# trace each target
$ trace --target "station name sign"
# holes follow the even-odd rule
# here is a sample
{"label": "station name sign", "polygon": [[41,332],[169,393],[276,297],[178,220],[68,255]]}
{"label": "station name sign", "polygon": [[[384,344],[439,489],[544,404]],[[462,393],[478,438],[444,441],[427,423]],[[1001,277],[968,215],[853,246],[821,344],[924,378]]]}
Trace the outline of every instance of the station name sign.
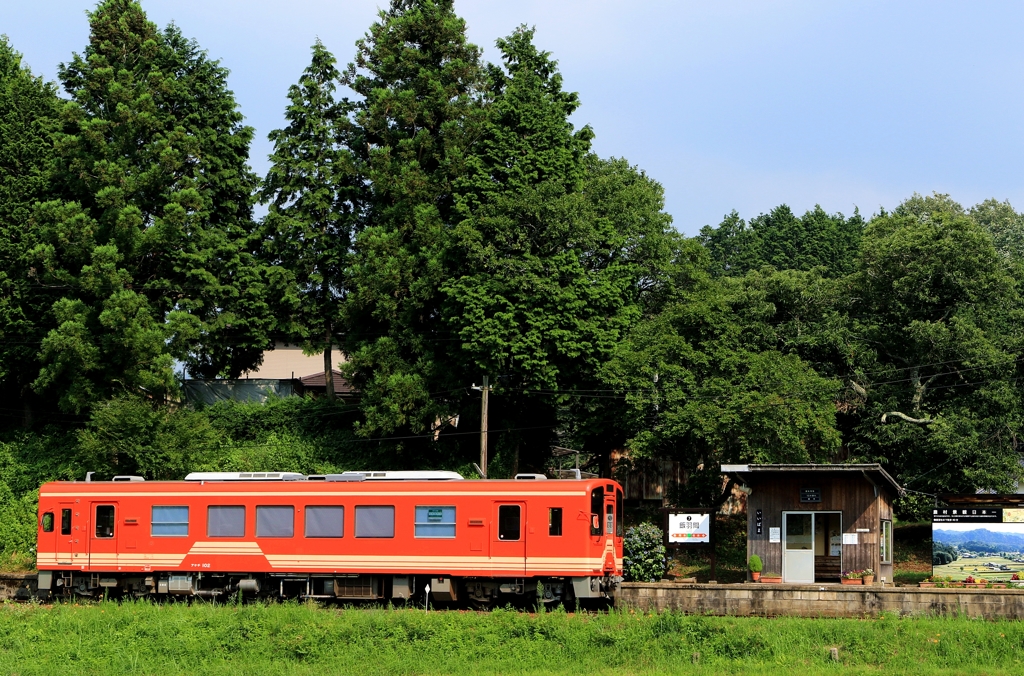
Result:
{"label": "station name sign", "polygon": [[670,513],[668,515],[668,526],[667,535],[669,544],[711,544],[711,521],[712,515],[708,513]]}

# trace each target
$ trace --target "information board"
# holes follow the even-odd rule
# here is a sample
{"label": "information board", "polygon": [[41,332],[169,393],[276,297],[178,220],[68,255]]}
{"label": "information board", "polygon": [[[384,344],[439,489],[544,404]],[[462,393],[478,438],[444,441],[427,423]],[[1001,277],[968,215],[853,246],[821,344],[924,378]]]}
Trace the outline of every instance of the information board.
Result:
{"label": "information board", "polygon": [[668,544],[711,544],[711,513],[675,513],[669,512],[668,517]]}
{"label": "information board", "polygon": [[966,584],[983,580],[985,584],[1005,584],[1011,587],[1020,585],[1024,576],[1024,508],[972,504],[936,508],[932,509],[933,575],[939,581]]}

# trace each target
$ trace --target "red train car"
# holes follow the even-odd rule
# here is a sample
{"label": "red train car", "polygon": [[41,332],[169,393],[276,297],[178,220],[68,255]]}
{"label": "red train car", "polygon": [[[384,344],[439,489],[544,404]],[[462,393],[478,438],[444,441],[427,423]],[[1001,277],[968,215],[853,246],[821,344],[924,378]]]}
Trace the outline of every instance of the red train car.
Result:
{"label": "red train car", "polygon": [[422,599],[427,592],[436,601],[469,602],[479,606],[533,598],[540,582],[544,602],[607,598],[622,578],[622,487],[607,479],[563,480],[465,480],[453,473],[369,473],[308,477],[289,473],[198,473],[179,481],[149,482],[136,477],[117,477],[111,482],[52,482],[40,488],[37,561],[40,591],[91,596],[102,594],[219,596],[231,594],[334,599]]}

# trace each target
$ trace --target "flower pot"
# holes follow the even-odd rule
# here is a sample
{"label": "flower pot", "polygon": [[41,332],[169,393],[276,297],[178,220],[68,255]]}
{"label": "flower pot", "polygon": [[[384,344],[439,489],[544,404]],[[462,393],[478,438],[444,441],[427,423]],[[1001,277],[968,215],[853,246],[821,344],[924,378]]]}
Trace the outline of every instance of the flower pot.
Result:
{"label": "flower pot", "polygon": [[842,578],[840,582],[844,585],[863,585],[862,578],[854,578],[852,579]]}
{"label": "flower pot", "polygon": [[874,577],[873,575],[871,576],[863,576],[862,579],[864,585],[872,585],[874,582]]}
{"label": "flower pot", "polygon": [[776,577],[769,577],[763,576],[759,579],[761,583],[777,584],[781,584],[782,580],[782,576]]}
{"label": "flower pot", "polygon": [[931,588],[936,586],[936,582],[920,582],[918,587],[927,588]]}
{"label": "flower pot", "polygon": [[751,574],[752,580],[755,582],[759,581],[759,580],[761,576],[761,572],[759,571],[752,571]]}

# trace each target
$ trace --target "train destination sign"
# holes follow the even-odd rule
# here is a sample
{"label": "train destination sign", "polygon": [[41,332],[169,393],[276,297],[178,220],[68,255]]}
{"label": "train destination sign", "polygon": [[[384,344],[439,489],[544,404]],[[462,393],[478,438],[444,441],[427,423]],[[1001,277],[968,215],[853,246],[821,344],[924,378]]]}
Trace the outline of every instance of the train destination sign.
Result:
{"label": "train destination sign", "polygon": [[711,513],[668,513],[668,544],[711,544]]}

